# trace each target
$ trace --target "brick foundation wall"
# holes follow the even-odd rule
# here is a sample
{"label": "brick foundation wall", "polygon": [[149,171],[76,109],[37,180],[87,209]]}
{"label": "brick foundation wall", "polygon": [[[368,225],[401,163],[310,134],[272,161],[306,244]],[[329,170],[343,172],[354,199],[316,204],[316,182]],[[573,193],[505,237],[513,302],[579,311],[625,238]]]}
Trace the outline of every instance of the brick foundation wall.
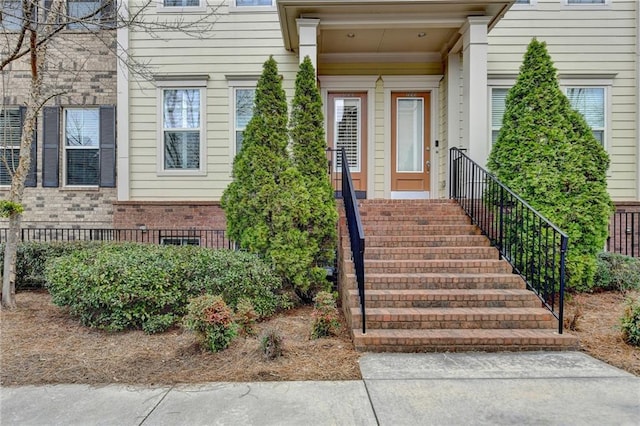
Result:
{"label": "brick foundation wall", "polygon": [[607,241],[607,250],[611,252],[619,253],[636,257],[640,257],[640,202],[615,202],[616,211],[609,226],[609,237]]}
{"label": "brick foundation wall", "polygon": [[128,229],[145,227],[149,229],[211,229],[222,230],[226,229],[226,222],[224,213],[219,202],[140,202],[131,201],[127,202],[114,202],[113,223],[114,228],[121,228]]}

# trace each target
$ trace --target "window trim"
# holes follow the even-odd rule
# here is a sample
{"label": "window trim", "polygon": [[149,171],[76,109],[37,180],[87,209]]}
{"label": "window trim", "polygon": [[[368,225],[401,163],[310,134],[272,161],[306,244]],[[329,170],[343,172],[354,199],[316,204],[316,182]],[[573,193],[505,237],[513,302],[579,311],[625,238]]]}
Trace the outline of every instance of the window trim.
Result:
{"label": "window trim", "polygon": [[276,0],[271,0],[271,6],[236,6],[236,0],[230,0],[229,5],[229,13],[248,12],[254,13],[257,12],[271,12],[276,11]]}
{"label": "window trim", "polygon": [[[611,145],[612,123],[612,90],[615,74],[598,74],[590,75],[558,74],[559,87],[566,96],[566,88],[604,88],[605,128],[604,127],[603,146],[606,152]],[[517,78],[517,74],[499,75],[490,75],[487,82],[488,94],[488,99],[487,118],[489,125],[488,135],[489,149],[491,148],[492,144],[491,134],[493,129],[491,124],[492,88],[505,88],[510,89],[515,83]]]}
{"label": "window trim", "polygon": [[236,150],[236,99],[235,94],[238,89],[256,89],[259,76],[257,75],[252,75],[236,76],[230,75],[226,77],[229,90],[229,99],[228,97],[229,105],[229,143],[230,147],[229,152],[229,165],[233,164],[235,157],[238,153]]}
{"label": "window trim", "polygon": [[157,4],[156,11],[158,13],[164,14],[171,13],[179,14],[198,13],[202,13],[206,12],[207,6],[207,2],[204,0],[199,0],[199,6],[164,6],[164,0],[160,0]]}
{"label": "window trim", "polygon": [[[61,140],[60,140],[63,153],[62,154],[62,174],[63,182],[62,187],[75,189],[80,188],[96,188],[100,187],[100,156],[101,140],[100,127],[101,123],[100,110],[99,106],[77,106],[63,107],[61,111],[62,113],[62,131]],[[93,147],[80,146],[78,147],[68,147],[66,142],[67,124],[67,118],[66,111],[70,110],[96,110],[98,114],[97,130],[98,142],[97,146]],[[96,184],[68,184],[67,165],[67,149],[76,150],[96,150],[98,153],[97,167],[98,171]]]}
{"label": "window trim", "polygon": [[510,10],[524,10],[537,9],[538,4],[538,0],[529,0],[529,3],[515,3],[511,6]]}
{"label": "window trim", "polygon": [[[157,163],[156,172],[157,176],[207,176],[207,113],[206,109],[207,99],[207,82],[208,76],[185,76],[184,80],[171,76],[156,76],[155,79],[157,90]],[[165,90],[170,90],[172,89],[192,89],[200,91],[200,144],[199,148],[200,162],[198,169],[164,169],[164,138],[163,95]]]}

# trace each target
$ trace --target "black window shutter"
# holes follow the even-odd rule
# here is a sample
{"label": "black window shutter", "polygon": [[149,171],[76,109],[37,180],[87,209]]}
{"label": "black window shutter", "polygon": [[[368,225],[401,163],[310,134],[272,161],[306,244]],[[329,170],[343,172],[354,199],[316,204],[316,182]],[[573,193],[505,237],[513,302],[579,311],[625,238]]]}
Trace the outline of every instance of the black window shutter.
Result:
{"label": "black window shutter", "polygon": [[[31,159],[30,166],[25,182],[26,187],[37,187],[37,179],[36,175],[37,165],[37,143],[36,132],[35,127],[32,133],[32,140],[30,152]],[[26,107],[20,107],[20,118],[21,126],[23,126],[25,118],[26,111]]]}
{"label": "black window shutter", "polygon": [[43,152],[42,171],[43,187],[59,187],[59,161],[60,139],[60,111],[59,107],[45,107],[43,110]]}
{"label": "black window shutter", "polygon": [[100,181],[99,183],[101,187],[116,187],[116,131],[115,106],[100,106]]}

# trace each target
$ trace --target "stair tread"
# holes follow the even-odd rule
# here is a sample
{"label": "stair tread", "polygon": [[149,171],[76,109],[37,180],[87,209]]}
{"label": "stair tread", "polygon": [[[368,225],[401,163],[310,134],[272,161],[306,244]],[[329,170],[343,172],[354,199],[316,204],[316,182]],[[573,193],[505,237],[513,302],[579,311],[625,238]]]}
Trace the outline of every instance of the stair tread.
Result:
{"label": "stair tread", "polygon": [[515,337],[524,338],[549,338],[560,339],[577,343],[577,337],[568,333],[558,334],[556,329],[492,329],[488,328],[484,329],[477,328],[469,329],[368,329],[364,335],[361,329],[356,328],[352,330],[354,338],[360,339],[373,338],[383,338],[392,339],[396,337],[415,339],[420,339],[447,338],[447,337],[475,339],[484,338],[511,338]]}
{"label": "stair tread", "polygon": [[[366,308],[366,315],[382,315],[386,314],[393,315],[399,315],[412,313],[419,315],[423,314],[436,315],[440,314],[445,315],[506,315],[510,314],[529,315],[537,315],[552,316],[550,311],[541,307],[479,307],[447,308],[437,307],[429,308],[408,307],[404,308]],[[351,310],[359,310],[360,308],[352,307]]]}
{"label": "stair tread", "polygon": [[[535,297],[535,294],[529,290],[525,289],[408,289],[367,289],[365,295],[410,295],[448,295],[455,296],[468,295],[472,296],[481,295],[500,295],[519,296],[523,295]],[[350,292],[355,294],[359,291],[356,289],[351,289]]]}

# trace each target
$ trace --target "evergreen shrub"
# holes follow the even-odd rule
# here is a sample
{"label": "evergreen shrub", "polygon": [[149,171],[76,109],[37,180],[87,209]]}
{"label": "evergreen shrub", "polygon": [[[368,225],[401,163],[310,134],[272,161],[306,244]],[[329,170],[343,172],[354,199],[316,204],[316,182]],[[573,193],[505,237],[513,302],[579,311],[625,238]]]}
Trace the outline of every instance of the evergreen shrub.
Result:
{"label": "evergreen shrub", "polygon": [[624,340],[628,343],[635,346],[640,346],[640,296],[634,300],[629,298],[622,318],[621,319],[622,331]]}
{"label": "evergreen shrub", "polygon": [[591,290],[613,290],[617,291],[640,290],[640,259],[615,253],[600,253],[597,258],[597,268],[595,276],[594,285]]}
{"label": "evergreen shrub", "polygon": [[199,339],[201,344],[211,351],[216,352],[227,348],[232,340],[237,336],[237,325],[233,320],[233,314],[231,310],[220,295],[202,295],[190,300],[187,308],[187,312],[183,319],[183,324],[187,329],[195,332]]}
{"label": "evergreen shrub", "polygon": [[[596,270],[596,255],[604,246],[608,233],[608,224],[613,208],[606,186],[606,171],[609,165],[609,158],[602,145],[597,141],[582,115],[572,109],[569,101],[560,89],[555,70],[545,44],[534,39],[529,45],[516,83],[507,94],[503,124],[489,157],[488,168],[504,183],[569,236],[566,270],[568,287],[578,290],[586,290],[592,287]],[[522,250],[529,250],[523,243]]]}

